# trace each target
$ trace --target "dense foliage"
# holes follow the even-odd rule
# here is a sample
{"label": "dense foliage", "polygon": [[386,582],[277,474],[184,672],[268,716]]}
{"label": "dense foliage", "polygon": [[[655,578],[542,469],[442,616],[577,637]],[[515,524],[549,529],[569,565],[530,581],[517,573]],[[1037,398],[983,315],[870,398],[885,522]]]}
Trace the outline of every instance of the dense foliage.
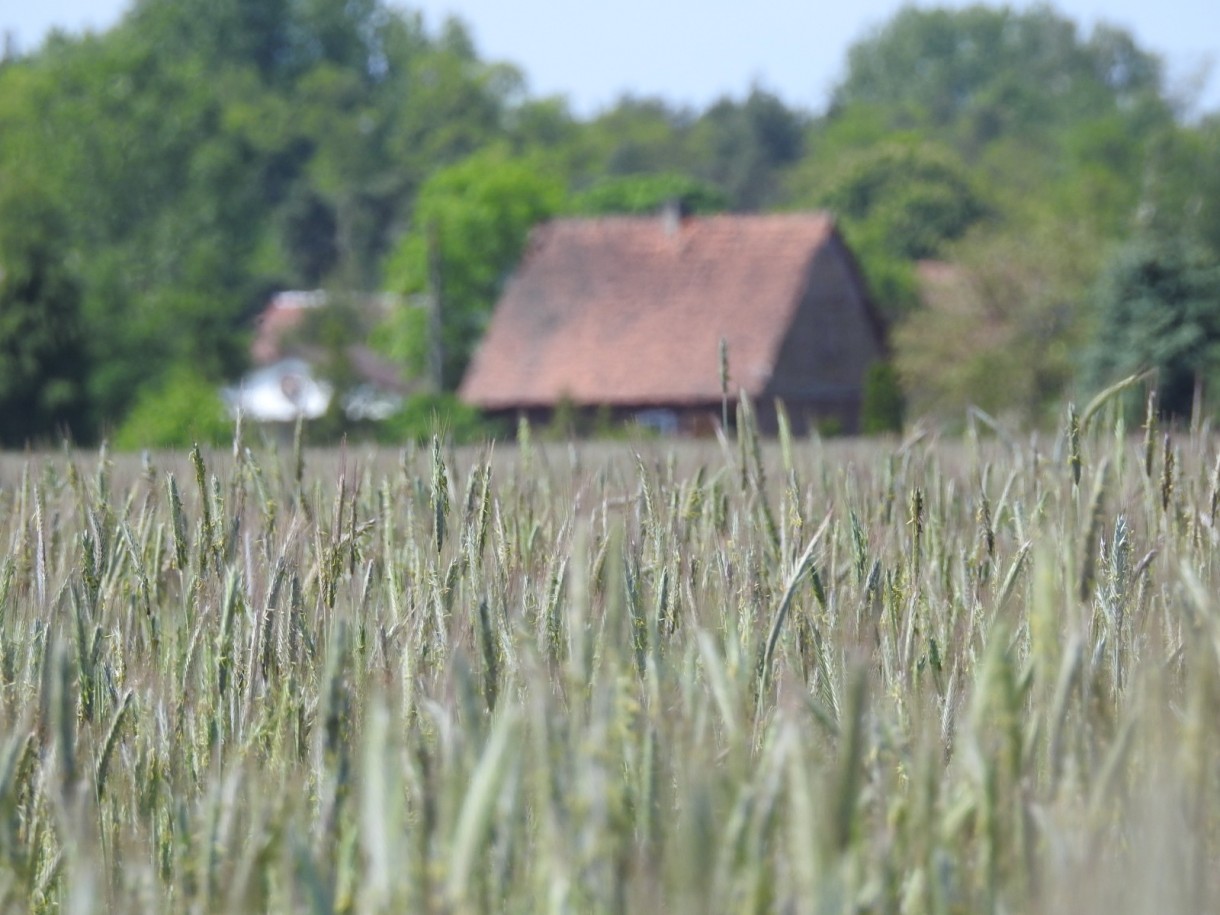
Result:
{"label": "dense foliage", "polygon": [[[562,184],[538,163],[506,157],[495,147],[435,172],[425,183],[416,199],[414,225],[387,266],[388,280],[395,290],[409,295],[424,294],[437,298],[442,316],[440,386],[448,390],[456,387],[490,314],[500,287],[521,256],[530,228],[558,211],[564,194]],[[399,332],[405,339],[399,346],[404,351],[424,335],[422,327],[408,325]]]}
{"label": "dense foliage", "polygon": [[[837,212],[884,311],[903,324],[895,354],[905,392],[920,411],[959,416],[976,395],[970,373],[957,373],[928,346],[977,355],[978,321],[947,322],[918,280],[917,259],[950,260],[984,285],[1006,247],[1028,251],[1012,278],[1020,294],[970,305],[1008,328],[1034,328],[1047,308],[1054,310],[1052,350],[1079,349],[1109,319],[1092,305],[1105,297],[1092,286],[1107,258],[1134,236],[1185,238],[1207,265],[1220,258],[1220,119],[1187,120],[1164,86],[1160,62],[1121,30],[1102,26],[1086,34],[1050,8],[906,9],[852,47],[828,111],[796,110],[760,85],[696,111],[629,96],[591,118],[577,119],[561,99],[530,97],[524,75],[512,65],[482,60],[459,21],[428,29],[419,14],[376,0],[138,0],[115,28],[96,36],[54,35],[37,51],[0,60],[0,353],[0,443],[53,440],[66,431],[85,442],[119,426],[185,368],[209,385],[233,379],[245,368],[252,321],[272,289],[300,288],[430,294],[443,286],[443,385],[452,388],[532,222],[557,213],[642,212],[673,196],[695,211],[831,207]],[[1010,397],[998,385],[989,407],[1037,422],[1072,388],[1106,379],[1012,359]],[[430,350],[424,312],[405,303],[372,338],[410,372],[422,372]],[[1029,238],[1041,252],[1082,251],[1083,264],[1030,251]]]}
{"label": "dense foliage", "polygon": [[1161,407],[1179,417],[1190,415],[1197,385],[1220,370],[1220,264],[1198,249],[1179,241],[1175,245],[1159,241],[1134,241],[1110,262],[1099,283],[1099,328],[1090,354],[1092,371],[1101,379],[1139,370],[1156,370]]}
{"label": "dense foliage", "polygon": [[63,232],[62,220],[46,202],[24,192],[22,188],[1,187],[0,210],[10,218],[0,221],[0,446],[19,446],[48,425],[86,432],[87,416],[84,411],[87,352],[80,312],[80,286],[65,259],[60,240]]}

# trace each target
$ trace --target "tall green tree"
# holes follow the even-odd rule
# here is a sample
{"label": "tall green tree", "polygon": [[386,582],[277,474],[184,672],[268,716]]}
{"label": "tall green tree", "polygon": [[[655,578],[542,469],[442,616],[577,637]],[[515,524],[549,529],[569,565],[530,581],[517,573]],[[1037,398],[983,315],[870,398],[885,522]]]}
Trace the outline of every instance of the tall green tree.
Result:
{"label": "tall green tree", "polygon": [[386,265],[390,287],[407,301],[387,335],[390,351],[422,370],[422,357],[427,351],[427,312],[418,305],[420,295],[440,295],[444,354],[442,387],[456,387],[504,282],[519,261],[531,227],[561,209],[565,187],[540,162],[512,157],[500,148],[492,148],[436,172],[421,189],[414,212],[414,225]]}
{"label": "tall green tree", "polygon": [[1003,134],[1063,128],[1122,110],[1134,118],[1166,119],[1170,113],[1161,95],[1161,64],[1155,56],[1139,49],[1127,32],[1101,25],[1087,38],[1081,35],[1075,23],[1046,5],[1025,10],[977,5],[960,9],[907,7],[848,52],[846,76],[834,92],[832,108],[842,110],[861,104],[884,106],[898,127],[922,125],[957,129],[959,141],[976,146]]}
{"label": "tall green tree", "polygon": [[1189,416],[1197,386],[1220,372],[1220,261],[1205,250],[1180,238],[1137,238],[1114,256],[1104,268],[1096,289],[1096,332],[1088,351],[1089,378],[1095,387],[1139,370],[1155,370],[1161,408],[1170,415]]}
{"label": "tall green tree", "polygon": [[755,86],[741,103],[726,97],[715,103],[700,116],[691,128],[687,145],[695,173],[723,189],[736,210],[757,210],[778,202],[784,170],[799,160],[804,151],[807,118],[788,107],[774,94]]}
{"label": "tall green tree", "polygon": [[585,125],[582,161],[582,174],[589,182],[607,175],[630,175],[681,172],[687,167],[689,154],[685,143],[694,119],[693,113],[674,106],[661,99],[624,96],[612,107],[601,113]]}
{"label": "tall green tree", "polygon": [[1161,135],[1153,146],[1140,189],[1139,221],[1143,232],[1149,235],[1186,238],[1193,244],[1203,247],[1213,257],[1220,259],[1220,115],[1214,115],[1196,124],[1179,125],[1171,132]]}
{"label": "tall green tree", "polygon": [[139,387],[157,378],[175,361],[188,361],[215,379],[241,366],[240,319],[251,309],[257,285],[252,265],[258,255],[266,203],[258,149],[241,129],[225,129],[225,94],[239,78],[207,80],[196,59],[166,60],[138,31],[123,26],[103,38],[50,44],[38,58],[0,74],[15,96],[0,112],[0,151],[11,138],[22,172],[59,211],[65,244],[76,253],[87,342],[93,368],[87,385],[98,426],[117,421],[130,405]]}
{"label": "tall green tree", "polygon": [[658,213],[666,204],[675,203],[685,212],[692,214],[705,214],[723,211],[729,207],[728,197],[718,187],[686,175],[671,173],[625,176],[613,176],[602,179],[572,198],[568,207],[570,211],[587,215],[629,214],[638,215]]}
{"label": "tall green tree", "polygon": [[[836,89],[823,132],[831,132],[840,119],[859,124],[859,111],[867,111],[874,123],[952,148],[988,188],[990,198],[1018,218],[1039,222],[1055,211],[1074,212],[1102,239],[1121,239],[1131,230],[1147,165],[1159,137],[1173,126],[1174,109],[1164,93],[1160,59],[1139,48],[1128,33],[1103,25],[1083,34],[1073,22],[1046,5],[1019,11],[1008,7],[973,6],[961,9],[905,9],[849,50],[845,77]],[[833,161],[814,150],[814,158],[829,166]]]}
{"label": "tall green tree", "polygon": [[[653,99],[628,98],[582,122],[561,99],[531,99],[519,69],[483,59],[460,21],[427,30],[422,15],[379,0],[137,0],[116,28],[88,37],[53,36],[38,52],[0,64],[0,175],[29,191],[59,219],[54,243],[78,292],[88,414],[80,429],[110,428],[190,368],[194,385],[212,384],[243,369],[246,334],[268,291],[289,286],[372,291],[390,278],[404,292],[427,288],[424,235],[433,224],[456,315],[447,324],[452,385],[518,248],[500,241],[524,235],[485,215],[518,199],[546,199],[517,224],[564,206],[589,212],[653,209],[676,174],[698,183],[696,208],[834,207],[883,305],[912,299],[913,258],[958,256],[960,239],[984,225],[997,251],[1056,224],[1062,213],[1097,246],[1125,238],[1137,224],[1148,234],[1175,233],[1212,252],[1220,248],[1215,122],[1179,124],[1163,94],[1159,62],[1120,30],[1099,27],[1086,34],[1050,8],[905,10],[853,48],[829,113],[814,119],[758,87],[700,111]],[[518,188],[491,189],[497,175],[524,165],[534,175]],[[400,330],[388,334],[405,353],[423,337]],[[490,170],[484,181],[462,169],[472,161]],[[402,325],[419,322],[419,311],[405,310]],[[535,194],[539,170],[551,190]]]}
{"label": "tall green tree", "polygon": [[889,143],[877,145],[846,159],[818,196],[818,201],[861,229],[861,234],[872,236],[892,255],[913,259],[939,256],[948,242],[955,240],[986,216],[988,209],[967,170],[949,150],[928,143],[916,144]]}
{"label": "tall green tree", "polygon": [[86,385],[96,428],[116,425],[147,388],[156,388],[182,364],[211,383],[232,378],[244,368],[247,332],[269,289],[298,286],[370,291],[381,286],[381,262],[410,221],[415,195],[432,170],[471,154],[502,133],[506,109],[520,96],[520,78],[514,69],[480,61],[465,29],[455,21],[429,36],[420,17],[375,0],[338,4],[314,0],[140,0],[117,27],[100,36],[51,39],[39,53],[0,68],[0,174],[15,170],[63,215],[64,246],[74,252],[91,370]]}
{"label": "tall green tree", "polygon": [[918,269],[922,306],[902,320],[890,335],[894,359],[912,408],[918,413],[960,420],[971,405],[1025,424],[1037,425],[1059,415],[1060,400],[1075,382],[1081,352],[1091,332],[1088,298],[1099,258],[1091,236],[1067,219],[1015,234],[986,229],[974,232],[948,249],[948,262],[923,262]]}
{"label": "tall green tree", "polygon": [[952,149],[911,134],[886,137],[877,134],[868,116],[831,141],[833,156],[824,151],[788,176],[787,182],[792,204],[830,209],[839,218],[845,233],[866,274],[874,299],[891,318],[898,319],[916,307],[919,300],[914,271],[915,260],[946,256],[951,244],[994,214],[976,178]]}
{"label": "tall green tree", "polygon": [[70,259],[63,245],[62,218],[48,202],[8,181],[0,180],[0,446],[14,446],[48,441],[63,433],[87,434],[87,406],[85,394],[87,363],[84,329],[80,311],[81,288],[67,264]]}

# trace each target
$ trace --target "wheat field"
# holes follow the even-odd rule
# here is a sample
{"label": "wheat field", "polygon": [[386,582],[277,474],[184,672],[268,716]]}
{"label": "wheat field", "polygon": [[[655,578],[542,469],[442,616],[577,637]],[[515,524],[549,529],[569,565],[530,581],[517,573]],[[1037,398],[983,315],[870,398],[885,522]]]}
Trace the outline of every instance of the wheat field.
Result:
{"label": "wheat field", "polygon": [[543,443],[529,438],[492,447],[278,451],[240,438],[231,450],[138,456],[66,451],[0,457],[0,912],[785,912],[1202,912],[1218,906],[1220,834],[1220,442],[1206,429],[1126,429],[1110,405],[1065,418],[1061,433],[1012,439],[973,422],[961,438],[915,435],[906,441],[759,441],[744,408],[738,439],[715,442]]}

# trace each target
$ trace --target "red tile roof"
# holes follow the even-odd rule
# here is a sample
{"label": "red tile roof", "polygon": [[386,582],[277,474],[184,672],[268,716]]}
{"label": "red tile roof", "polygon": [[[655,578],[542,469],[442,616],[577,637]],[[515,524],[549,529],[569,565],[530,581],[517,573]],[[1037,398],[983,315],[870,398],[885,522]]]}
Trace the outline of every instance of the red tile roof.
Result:
{"label": "red tile roof", "polygon": [[641,405],[714,403],[720,399],[719,341],[728,340],[732,393],[740,386],[753,396],[761,395],[772,374],[781,345],[810,278],[812,260],[835,233],[833,218],[823,213],[798,214],[691,218],[667,229],[664,219],[629,217],[557,220],[536,229],[522,264],[498,303],[487,333],[459,389],[463,400],[486,409],[550,406],[566,398],[577,404]]}

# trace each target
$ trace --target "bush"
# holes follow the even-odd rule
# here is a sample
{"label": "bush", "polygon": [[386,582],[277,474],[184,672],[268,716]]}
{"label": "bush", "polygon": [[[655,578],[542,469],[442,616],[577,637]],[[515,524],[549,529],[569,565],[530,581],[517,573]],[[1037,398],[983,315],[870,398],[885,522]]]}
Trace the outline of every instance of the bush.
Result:
{"label": "bush", "polygon": [[1097,330],[1087,354],[1087,380],[1097,388],[1140,370],[1156,370],[1160,410],[1171,416],[1186,417],[1191,413],[1197,381],[1212,378],[1220,368],[1220,265],[1208,251],[1183,239],[1136,239],[1109,260],[1096,286]]}
{"label": "bush", "polygon": [[223,444],[233,437],[233,425],[221,400],[217,386],[188,367],[179,367],[172,370],[158,385],[146,386],[137,395],[135,404],[113,436],[113,444],[117,449],[134,451],[146,448],[174,448],[189,447],[193,444]]}
{"label": "bush", "polygon": [[461,402],[456,396],[450,393],[438,394],[416,394],[407,399],[397,413],[377,425],[377,438],[384,443],[400,443],[406,441],[427,442],[434,433],[457,444],[478,442],[501,435],[504,430],[499,423],[485,419],[477,409]]}
{"label": "bush", "polygon": [[898,376],[892,362],[873,362],[865,376],[861,420],[861,431],[865,434],[878,434],[890,432],[901,432],[903,426],[905,403]]}

